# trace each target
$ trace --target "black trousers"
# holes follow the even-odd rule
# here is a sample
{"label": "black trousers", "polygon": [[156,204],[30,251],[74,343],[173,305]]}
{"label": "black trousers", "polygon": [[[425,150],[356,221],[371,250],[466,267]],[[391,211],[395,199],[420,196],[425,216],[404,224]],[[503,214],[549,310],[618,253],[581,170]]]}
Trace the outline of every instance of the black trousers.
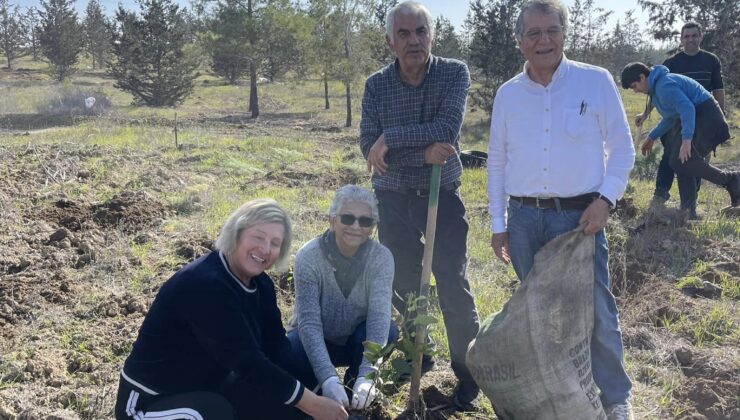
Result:
{"label": "black trousers", "polygon": [[[657,170],[656,179],[655,195],[663,198],[667,200],[670,196],[669,192],[671,188],[675,177],[677,181],[682,209],[696,209],[696,197],[701,185],[701,178],[697,178],[685,175],[675,173],[670,164],[671,148],[670,139],[677,135],[680,136],[681,125],[678,121],[671,130],[660,138],[663,148],[663,153]],[[686,183],[693,183],[694,185],[686,185]],[[688,198],[684,196],[688,194]]]}
{"label": "black trousers", "polygon": [[[696,114],[694,135],[692,139],[692,148],[691,157],[682,163],[679,158],[679,154],[682,141],[680,130],[671,131],[671,138],[666,139],[666,144],[669,148],[663,153],[669,153],[669,160],[671,168],[679,175],[704,179],[717,185],[724,187],[731,179],[731,174],[723,171],[713,166],[704,159],[719,144],[729,139],[729,128],[720,107],[714,99],[710,99],[694,107]],[[695,182],[679,182],[679,188],[682,202],[696,202],[697,190]]]}
{"label": "black trousers", "polygon": [[250,384],[244,381],[231,382],[218,391],[196,391],[165,395],[153,395],[132,385],[121,376],[119,383],[117,400],[115,408],[115,416],[116,420],[148,419],[219,420],[232,420],[236,419],[247,420],[302,420],[308,418],[305,414],[293,406],[271,403],[261,396],[257,384]]}
{"label": "black trousers", "polygon": [[[466,244],[468,229],[464,206],[456,190],[442,190],[439,194],[437,226],[432,269],[435,278],[439,301],[447,333],[452,369],[460,381],[474,383],[473,377],[464,363],[468,345],[479,331],[479,320],[473,296],[466,276],[467,256]],[[380,242],[390,249],[395,260],[394,291],[394,305],[401,313],[405,313],[405,298],[410,291],[418,296],[422,268],[423,248],[422,238],[426,227],[428,197],[394,191],[376,190],[379,206],[380,219],[378,227]]]}

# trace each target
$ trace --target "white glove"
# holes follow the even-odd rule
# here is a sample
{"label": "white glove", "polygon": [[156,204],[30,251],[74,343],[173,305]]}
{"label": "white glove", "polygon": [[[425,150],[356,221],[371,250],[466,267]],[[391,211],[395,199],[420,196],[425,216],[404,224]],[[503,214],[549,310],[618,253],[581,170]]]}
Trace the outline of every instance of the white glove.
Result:
{"label": "white glove", "polygon": [[337,376],[331,376],[323,382],[322,387],[322,392],[323,396],[330,398],[336,401],[345,407],[349,407],[349,401],[344,387]]}
{"label": "white glove", "polygon": [[353,394],[351,406],[352,409],[361,410],[369,407],[376,397],[379,391],[374,385],[373,381],[365,378],[358,378],[353,388]]}

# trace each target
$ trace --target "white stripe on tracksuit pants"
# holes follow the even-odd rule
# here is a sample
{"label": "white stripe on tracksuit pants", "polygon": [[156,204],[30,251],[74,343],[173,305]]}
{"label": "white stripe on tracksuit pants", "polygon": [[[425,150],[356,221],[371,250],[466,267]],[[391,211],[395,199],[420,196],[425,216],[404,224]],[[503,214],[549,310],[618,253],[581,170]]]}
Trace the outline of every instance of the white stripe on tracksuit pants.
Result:
{"label": "white stripe on tracksuit pants", "polygon": [[186,407],[173,409],[162,411],[154,411],[146,413],[137,409],[136,405],[140,394],[135,390],[131,390],[126,409],[127,414],[132,418],[138,420],[150,419],[167,420],[204,420],[200,413],[195,410]]}

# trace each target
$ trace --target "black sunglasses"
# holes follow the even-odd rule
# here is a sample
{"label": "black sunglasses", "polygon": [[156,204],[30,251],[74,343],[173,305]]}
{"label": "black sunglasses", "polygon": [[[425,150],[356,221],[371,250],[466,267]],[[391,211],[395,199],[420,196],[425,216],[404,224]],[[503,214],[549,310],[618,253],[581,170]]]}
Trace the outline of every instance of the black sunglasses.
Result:
{"label": "black sunglasses", "polygon": [[340,217],[340,222],[345,225],[349,226],[353,225],[357,220],[360,227],[366,228],[370,227],[374,225],[375,221],[372,217],[363,216],[357,217],[351,214],[341,214]]}

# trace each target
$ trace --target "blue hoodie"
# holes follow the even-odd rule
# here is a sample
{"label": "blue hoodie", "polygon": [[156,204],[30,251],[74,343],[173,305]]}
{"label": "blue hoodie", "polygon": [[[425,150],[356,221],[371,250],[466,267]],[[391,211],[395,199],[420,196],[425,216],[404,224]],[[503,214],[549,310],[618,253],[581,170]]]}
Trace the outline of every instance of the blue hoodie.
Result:
{"label": "blue hoodie", "polygon": [[695,106],[701,104],[713,96],[697,82],[690,78],[682,75],[670,73],[667,67],[660,65],[652,67],[647,80],[649,93],[651,96],[653,105],[661,115],[662,119],[649,135],[650,139],[656,139],[666,133],[675,123],[680,118],[682,139],[689,139],[693,138],[695,126]]}

